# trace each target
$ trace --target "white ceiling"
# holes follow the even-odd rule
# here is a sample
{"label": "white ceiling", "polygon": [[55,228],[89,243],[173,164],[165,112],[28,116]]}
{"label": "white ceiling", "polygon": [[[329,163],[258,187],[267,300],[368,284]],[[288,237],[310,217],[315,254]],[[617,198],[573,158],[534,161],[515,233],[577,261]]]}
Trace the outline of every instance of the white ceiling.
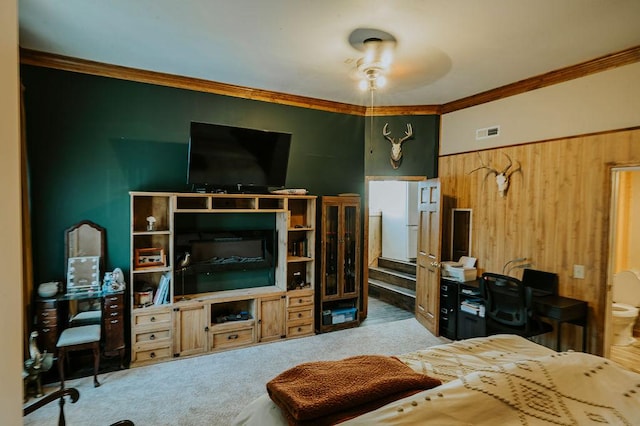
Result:
{"label": "white ceiling", "polygon": [[371,97],[359,90],[353,76],[354,63],[362,54],[348,43],[349,33],[358,28],[373,28],[391,33],[398,40],[388,86],[375,93],[377,105],[435,105],[445,103],[531,77],[640,45],[640,0],[230,0],[19,0],[20,46],[25,48],[117,65],[203,79],[246,87],[357,105],[368,105]]}

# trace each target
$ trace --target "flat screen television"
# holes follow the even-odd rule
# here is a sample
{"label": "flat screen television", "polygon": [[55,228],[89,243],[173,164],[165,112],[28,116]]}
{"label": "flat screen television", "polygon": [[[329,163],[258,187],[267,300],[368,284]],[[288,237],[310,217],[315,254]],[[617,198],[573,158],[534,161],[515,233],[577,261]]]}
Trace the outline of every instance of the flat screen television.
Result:
{"label": "flat screen television", "polygon": [[196,191],[254,192],[265,192],[270,188],[280,188],[285,187],[291,139],[291,134],[285,133],[198,122],[191,122],[189,146],[187,183]]}

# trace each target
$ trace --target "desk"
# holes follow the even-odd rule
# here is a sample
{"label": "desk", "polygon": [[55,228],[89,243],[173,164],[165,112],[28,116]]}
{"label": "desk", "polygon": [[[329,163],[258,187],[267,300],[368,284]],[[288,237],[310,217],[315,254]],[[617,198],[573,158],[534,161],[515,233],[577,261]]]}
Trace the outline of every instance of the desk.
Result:
{"label": "desk", "polygon": [[541,316],[546,317],[555,321],[557,326],[556,350],[560,350],[562,324],[568,322],[582,327],[582,351],[586,352],[588,309],[588,304],[584,301],[556,295],[550,295],[546,296],[534,297],[532,301],[532,307],[535,313]]}
{"label": "desk", "polygon": [[[461,339],[486,335],[485,318],[460,310],[460,302],[468,297],[477,298],[482,298],[479,289],[479,280],[461,283],[442,278],[441,283],[441,305],[440,324],[441,332],[445,337]],[[562,335],[562,324],[566,322],[577,325],[582,326],[582,350],[586,352],[587,332],[588,306],[586,301],[555,295],[534,296],[532,300],[532,309],[536,314],[553,320],[557,331],[555,348],[560,351]],[[455,334],[450,332],[449,327],[452,318],[457,320],[457,328],[454,321]],[[454,303],[444,302],[443,296],[453,299]],[[458,298],[452,297],[454,293],[458,293]]]}
{"label": "desk", "polygon": [[101,321],[102,331],[103,353],[108,356],[116,354],[120,356],[121,366],[123,362],[125,348],[124,335],[124,292],[105,293],[101,292],[63,294],[50,298],[37,298],[36,303],[36,311],[37,317],[36,326],[39,333],[38,340],[39,348],[53,354],[57,353],[56,344],[61,331],[68,327],[69,301],[80,301],[94,299],[99,299],[101,306]]}

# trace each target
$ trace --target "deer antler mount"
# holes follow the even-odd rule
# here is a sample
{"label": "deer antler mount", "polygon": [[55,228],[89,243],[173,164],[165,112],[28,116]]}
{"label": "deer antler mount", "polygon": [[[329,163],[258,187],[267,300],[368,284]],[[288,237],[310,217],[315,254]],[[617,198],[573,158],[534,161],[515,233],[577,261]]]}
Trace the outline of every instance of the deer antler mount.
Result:
{"label": "deer antler mount", "polygon": [[402,143],[407,140],[413,137],[413,133],[411,124],[407,124],[407,129],[404,136],[397,139],[390,136],[392,134],[388,129],[389,124],[385,123],[382,133],[385,138],[391,142],[391,150],[390,161],[393,169],[399,169],[402,159]]}
{"label": "deer antler mount", "polygon": [[479,170],[484,169],[488,170],[485,176],[485,180],[491,174],[495,175],[496,183],[498,187],[498,191],[501,197],[505,197],[509,186],[511,174],[512,175],[517,172],[521,172],[521,164],[517,160],[517,166],[514,170],[510,170],[513,165],[513,162],[510,157],[506,154],[502,153],[508,160],[508,164],[502,171],[498,171],[497,169],[490,167],[483,162],[481,157],[478,152],[478,157],[480,161],[481,166],[467,173],[470,174],[474,172]]}

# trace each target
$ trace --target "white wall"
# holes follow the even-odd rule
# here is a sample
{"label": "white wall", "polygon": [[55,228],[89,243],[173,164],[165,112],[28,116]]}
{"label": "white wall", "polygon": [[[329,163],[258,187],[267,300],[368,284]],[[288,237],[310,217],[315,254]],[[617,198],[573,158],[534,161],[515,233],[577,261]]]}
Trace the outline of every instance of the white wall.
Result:
{"label": "white wall", "polygon": [[2,275],[0,282],[0,339],[2,346],[0,353],[0,411],[2,418],[2,424],[11,425],[22,424],[22,327],[21,224],[19,119],[19,85],[17,0],[0,1],[0,94],[0,172],[2,208],[0,208],[0,240],[3,248],[0,257],[0,268]]}
{"label": "white wall", "polygon": [[[441,132],[440,155],[459,153],[529,142],[631,127],[640,125],[640,63],[635,63],[555,85],[443,115],[441,119]],[[476,141],[476,129],[489,127],[500,124],[500,136]]]}

